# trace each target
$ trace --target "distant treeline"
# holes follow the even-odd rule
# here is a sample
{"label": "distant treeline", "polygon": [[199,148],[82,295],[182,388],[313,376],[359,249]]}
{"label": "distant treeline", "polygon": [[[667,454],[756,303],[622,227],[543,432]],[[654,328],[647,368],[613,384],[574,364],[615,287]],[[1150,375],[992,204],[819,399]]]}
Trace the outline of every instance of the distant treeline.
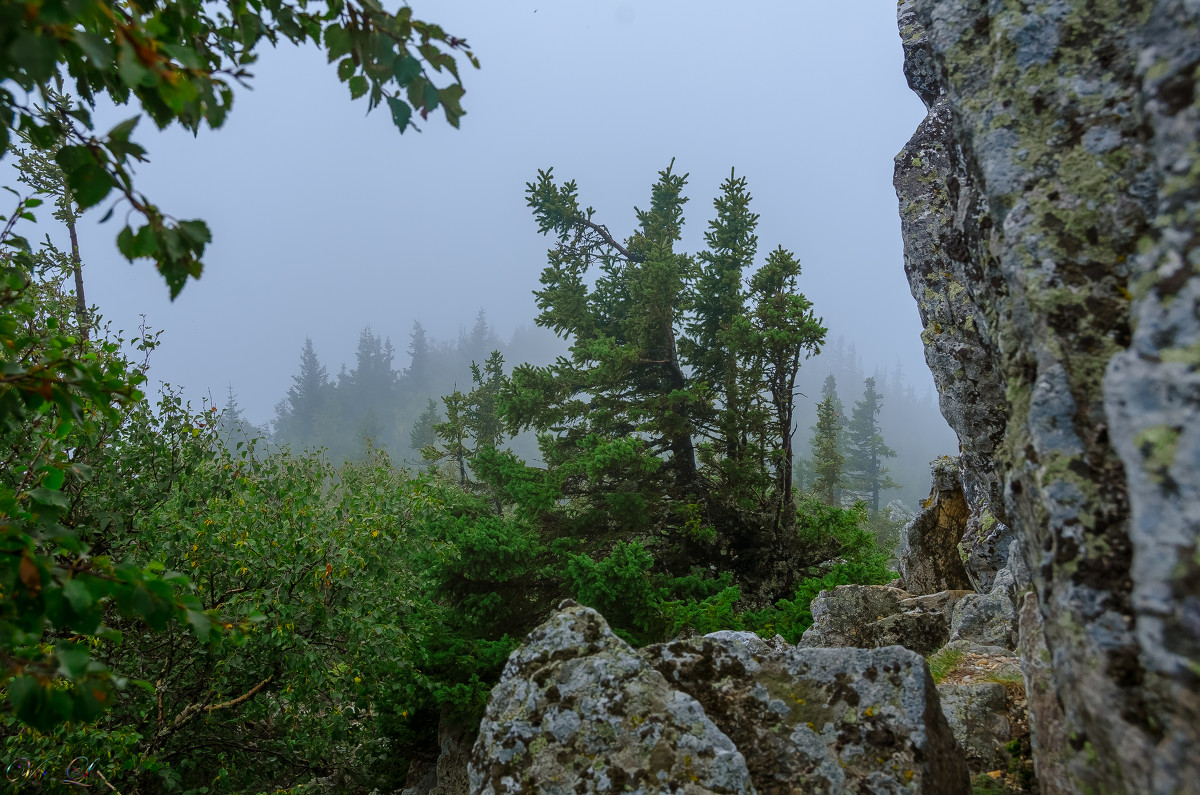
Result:
{"label": "distant treeline", "polygon": [[[431,400],[440,419],[444,414],[441,398],[457,389],[470,389],[472,363],[482,364],[493,349],[503,353],[508,369],[523,362],[547,363],[566,348],[549,332],[532,326],[519,329],[506,343],[491,326],[481,308],[471,329],[448,341],[434,340],[416,320],[405,349],[408,366],[398,367],[396,346],[369,326],[361,331],[352,368],[342,364],[335,376],[317,355],[311,338],[304,340],[292,386],[277,404],[273,421],[267,426],[254,426],[243,415],[231,390],[221,419],[225,436],[234,442],[259,437],[295,450],[324,448],[333,462],[362,458],[370,445],[384,450],[396,461],[421,462],[420,448],[429,441],[421,433],[422,414],[428,415]],[[956,438],[941,417],[928,387],[918,393],[899,365],[867,371],[854,343],[839,337],[801,367],[796,405],[796,480],[800,490],[811,490],[813,480],[811,443],[824,381],[832,374],[848,425],[852,407],[863,395],[865,378],[873,377],[882,400],[879,422],[884,441],[898,454],[885,462],[898,488],[884,492],[883,503],[897,498],[913,509],[928,494],[930,460],[956,450]],[[528,462],[539,457],[534,439],[520,436],[509,445]]]}

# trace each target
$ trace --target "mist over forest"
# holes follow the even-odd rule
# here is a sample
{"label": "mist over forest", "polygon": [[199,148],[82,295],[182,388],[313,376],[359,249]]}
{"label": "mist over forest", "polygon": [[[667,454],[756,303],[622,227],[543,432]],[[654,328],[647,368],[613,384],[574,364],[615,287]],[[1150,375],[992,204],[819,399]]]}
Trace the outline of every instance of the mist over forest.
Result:
{"label": "mist over forest", "polygon": [[[509,371],[518,363],[545,365],[568,352],[567,343],[548,330],[532,325],[521,327],[505,339],[490,325],[485,310],[480,309],[469,327],[464,324],[456,339],[438,340],[429,335],[418,319],[399,344],[372,326],[363,327],[353,361],[323,362],[311,337],[300,347],[289,392],[278,399],[273,418],[257,421],[240,407],[237,385],[231,383],[219,399],[209,401],[222,409],[224,434],[235,442],[259,439],[266,444],[321,449],[335,462],[363,456],[371,445],[386,451],[395,461],[411,466],[426,466],[420,449],[429,443],[430,399],[439,422],[444,417],[443,397],[471,385],[471,363],[482,364],[492,351],[500,351]],[[846,421],[855,402],[861,399],[865,378],[873,377],[883,398],[880,422],[883,438],[897,453],[886,464],[899,487],[885,491],[885,502],[898,498],[912,511],[930,493],[930,463],[935,457],[955,454],[957,441],[940,413],[923,373],[918,373],[921,390],[913,386],[899,361],[888,367],[864,363],[855,343],[836,333],[821,352],[804,362],[798,377],[794,442],[797,448],[796,479],[801,488],[811,480],[811,442],[825,378],[833,375]],[[541,462],[535,439],[528,433],[511,439],[508,446],[531,464]]]}

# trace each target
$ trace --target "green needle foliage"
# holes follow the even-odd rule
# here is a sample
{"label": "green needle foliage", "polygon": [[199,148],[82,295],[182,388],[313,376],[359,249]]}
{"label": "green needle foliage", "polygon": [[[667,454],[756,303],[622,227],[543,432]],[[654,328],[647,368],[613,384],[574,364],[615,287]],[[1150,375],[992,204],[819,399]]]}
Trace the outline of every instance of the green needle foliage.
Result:
{"label": "green needle foliage", "polygon": [[826,331],[797,287],[800,266],[790,253],[779,248],[755,271],[757,214],[752,213],[745,180],[732,174],[723,184],[705,240],[709,248],[695,256],[676,250],[684,222],[686,175],[678,175],[671,164],[652,187],[648,209],[636,211],[638,225],[622,243],[581,204],[574,182],[556,183],[550,170],[527,185],[527,197],[540,231],[555,238],[536,296],[541,313],[536,321],[569,340],[572,354],[547,367],[522,366],[515,369],[503,408],[511,430],[537,429],[547,469],[560,479],[577,528],[597,539],[640,539],[678,573],[723,560],[748,571],[759,567],[762,554],[789,556],[796,511],[791,491],[791,442],[796,376],[803,359],[819,350]]}
{"label": "green needle foliage", "polygon": [[844,421],[842,405],[837,395],[835,377],[831,374],[826,378],[822,391],[823,398],[817,406],[817,424],[813,426],[812,451],[813,492],[816,497],[828,505],[836,505],[840,503],[845,464],[843,430]]}
{"label": "green needle foliage", "polygon": [[896,452],[885,443],[881,434],[878,418],[883,398],[876,388],[875,378],[866,378],[863,399],[855,403],[848,429],[848,451],[846,465],[847,478],[850,489],[868,502],[872,517],[879,513],[880,492],[899,487],[891,478],[882,460],[896,456]]}

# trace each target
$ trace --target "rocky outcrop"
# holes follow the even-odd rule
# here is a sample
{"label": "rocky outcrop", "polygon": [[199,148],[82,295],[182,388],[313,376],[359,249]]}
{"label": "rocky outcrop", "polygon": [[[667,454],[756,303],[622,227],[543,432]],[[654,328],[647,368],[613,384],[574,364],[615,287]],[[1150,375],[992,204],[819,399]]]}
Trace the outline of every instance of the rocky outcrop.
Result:
{"label": "rocky outcrop", "polygon": [[902,529],[897,550],[898,567],[905,590],[920,595],[949,590],[973,589],[958,547],[965,532],[970,512],[964,494],[958,461],[946,455],[931,462],[932,487],[929,498],[924,502],[922,511]]}
{"label": "rocky outcrop", "polygon": [[767,642],[750,633],[724,632],[635,651],[614,635],[597,612],[566,602],[563,608],[534,631],[511,657],[489,701],[469,767],[471,792],[678,792],[839,793],[866,792],[954,794],[970,792],[967,769],[950,732],[924,659],[904,649],[806,649],[789,646],[780,637]]}
{"label": "rocky outcrop", "polygon": [[955,606],[962,599],[973,596],[973,592],[960,590],[914,597],[899,588],[884,586],[845,585],[821,592],[810,605],[814,623],[803,635],[799,644],[808,647],[842,647],[877,648],[897,644],[923,655],[927,655],[942,647],[950,638]]}
{"label": "rocky outcrop", "polygon": [[965,641],[975,644],[1012,649],[1016,647],[1017,637],[1016,612],[1010,596],[1002,587],[987,594],[971,594],[958,601],[952,614],[949,638],[951,642]]}
{"label": "rocky outcrop", "polygon": [[[1196,88],[1200,62],[1200,5],[1184,0],[1105,2],[982,3],[975,0],[903,0],[899,12],[907,78],[930,112],[895,162],[907,274],[925,326],[923,338],[943,413],[959,436],[964,489],[981,554],[963,544],[982,572],[1020,569],[1007,559],[1011,548],[1027,563],[1034,602],[1021,621],[1022,647],[1043,643],[1052,665],[1033,670],[1043,681],[1029,682],[1032,728],[1045,792],[1200,793],[1195,748],[1200,746],[1200,517],[1200,252],[1200,105]],[[1061,728],[1054,728],[1049,703],[1035,704],[1047,692],[1061,703]],[[980,592],[1001,591],[967,568]]]}
{"label": "rocky outcrop", "polygon": [[1004,684],[984,681],[938,685],[938,689],[943,711],[963,753],[970,770],[974,773],[1002,770],[1007,767],[1010,757],[1006,747],[1013,738],[1012,720],[1008,708],[1008,691]]}
{"label": "rocky outcrop", "polygon": [[685,791],[692,793],[753,793],[745,760],[727,736],[711,721],[697,700],[674,688],[609,629],[603,618],[592,609],[565,602],[564,607],[532,632],[508,660],[500,681],[492,692],[469,763],[470,792],[480,795],[527,792],[662,792]]}
{"label": "rocky outcrop", "polygon": [[400,795],[467,795],[469,788],[467,766],[470,749],[467,740],[468,731],[462,724],[454,719],[448,710],[444,709],[439,721],[437,754],[417,758],[411,764],[407,776],[405,788],[400,791]]}
{"label": "rocky outcrop", "polygon": [[648,647],[642,653],[673,685],[695,697],[744,753],[758,793],[829,793],[872,792],[955,793],[968,791],[966,769],[942,714],[934,686],[922,657],[896,646],[870,651],[859,649],[806,649],[789,646],[778,637],[768,642],[751,633],[720,632],[700,638]]}

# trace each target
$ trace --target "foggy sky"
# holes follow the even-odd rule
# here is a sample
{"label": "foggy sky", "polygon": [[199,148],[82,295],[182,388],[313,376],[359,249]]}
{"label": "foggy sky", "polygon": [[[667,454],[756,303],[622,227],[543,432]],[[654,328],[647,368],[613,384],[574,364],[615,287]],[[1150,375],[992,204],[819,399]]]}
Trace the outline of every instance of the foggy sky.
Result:
{"label": "foggy sky", "polygon": [[[655,174],[675,157],[677,171],[690,172],[684,249],[698,251],[719,185],[733,167],[747,177],[758,214],[760,259],[778,244],[796,252],[803,265],[801,287],[831,331],[855,342],[868,370],[900,362],[920,392],[933,384],[922,359],[918,314],[905,282],[896,199],[891,186],[892,160],[925,113],[904,82],[894,0],[843,2],[674,2],[413,0],[414,14],[468,40],[483,63],[478,72],[462,62],[467,114],[456,132],[438,110],[420,132],[397,133],[384,106],[364,118],[366,99],[354,102],[316,47],[265,49],[250,91],[239,91],[226,127],[194,137],[176,128],[160,134],[144,119],[133,137],[148,148],[152,163],[138,168],[138,188],[176,218],[206,218],[214,232],[203,275],[174,302],[149,263],[127,264],[115,250],[116,221],[80,231],[88,297],[117,328],[135,329],[143,312],[152,327],[164,329],[164,344],[151,360],[151,376],[183,386],[194,400],[211,390],[220,405],[231,382],[249,419],[263,423],[290,384],[306,334],[332,372],[352,358],[360,329],[368,323],[397,345],[397,370],[407,365],[408,334],[415,317],[436,339],[454,338],[481,307],[504,338],[536,314],[533,298],[547,247],[525,205],[524,186],[543,167],[579,183],[582,201],[621,239],[633,229],[635,205],[646,206]],[[118,108],[113,121],[133,114]]]}

